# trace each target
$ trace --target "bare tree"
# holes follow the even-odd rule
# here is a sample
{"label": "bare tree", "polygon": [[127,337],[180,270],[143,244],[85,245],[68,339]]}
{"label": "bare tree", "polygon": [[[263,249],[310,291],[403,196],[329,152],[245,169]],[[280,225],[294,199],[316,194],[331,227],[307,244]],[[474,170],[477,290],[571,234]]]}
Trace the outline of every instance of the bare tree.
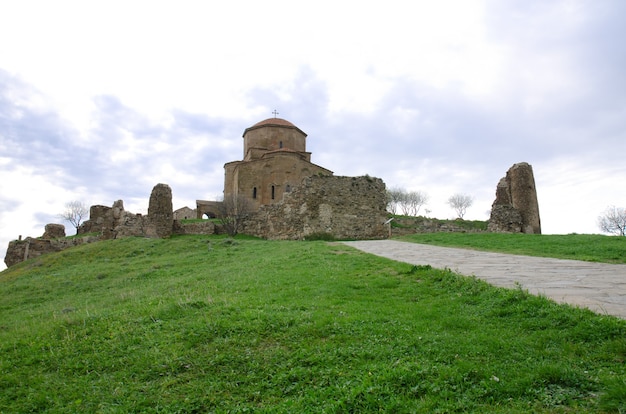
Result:
{"label": "bare tree", "polygon": [[608,207],[602,215],[598,217],[598,225],[603,232],[614,234],[621,236],[626,236],[626,208],[612,206]]}
{"label": "bare tree", "polygon": [[455,211],[459,219],[463,219],[467,209],[473,204],[473,197],[465,194],[460,194],[458,193],[453,195],[448,199],[448,203]]}
{"label": "bare tree", "polygon": [[421,207],[428,202],[429,198],[427,194],[420,191],[409,192],[397,187],[387,190],[387,209],[392,214],[397,214],[399,208],[403,214],[409,216],[417,216]]}
{"label": "bare tree", "polygon": [[84,203],[80,201],[72,201],[65,204],[65,209],[58,217],[72,224],[75,228],[77,232],[79,228],[82,221],[88,217],[89,211],[88,207]]}
{"label": "bare tree", "polygon": [[390,213],[396,215],[398,207],[401,203],[402,198],[404,193],[403,189],[396,187],[387,190],[387,208]]}
{"label": "bare tree", "polygon": [[409,193],[405,191],[402,191],[398,198],[398,202],[401,209],[403,215],[407,216],[411,215],[411,210],[409,200]]}
{"label": "bare tree", "polygon": [[237,235],[240,229],[242,222],[253,212],[253,202],[248,198],[240,194],[234,194],[234,193],[225,197],[219,205],[219,214],[218,218],[221,224],[228,235],[233,236]]}
{"label": "bare tree", "polygon": [[422,206],[428,202],[429,197],[426,193],[419,191],[407,192],[404,201],[407,207],[407,215],[413,216],[417,216]]}

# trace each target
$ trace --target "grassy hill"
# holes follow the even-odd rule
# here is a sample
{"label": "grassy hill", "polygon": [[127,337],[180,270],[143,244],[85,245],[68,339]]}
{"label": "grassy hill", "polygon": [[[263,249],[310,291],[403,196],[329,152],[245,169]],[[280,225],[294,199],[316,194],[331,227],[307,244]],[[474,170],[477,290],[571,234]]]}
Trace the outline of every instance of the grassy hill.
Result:
{"label": "grassy hill", "polygon": [[183,235],[166,240],[135,238],[97,242],[21,263],[0,273],[0,412],[168,412],[466,412],[626,412],[626,321],[559,304],[523,292],[492,287],[478,280],[425,266],[419,267],[370,256],[337,243],[273,241]]}

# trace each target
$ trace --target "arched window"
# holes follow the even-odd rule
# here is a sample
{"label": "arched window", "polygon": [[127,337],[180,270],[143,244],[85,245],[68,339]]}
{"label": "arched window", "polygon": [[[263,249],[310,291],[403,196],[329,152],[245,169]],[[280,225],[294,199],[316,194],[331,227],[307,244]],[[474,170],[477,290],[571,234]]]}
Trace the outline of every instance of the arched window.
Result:
{"label": "arched window", "polygon": [[275,186],[272,185],[271,188],[271,198],[272,200],[275,199]]}
{"label": "arched window", "polygon": [[288,183],[285,188],[285,192],[289,193],[290,191],[291,193],[291,187]]}
{"label": "arched window", "polygon": [[280,141],[279,144],[279,148],[283,148],[283,141]]}
{"label": "arched window", "polygon": [[254,186],[253,191],[252,198],[255,199],[257,198],[257,188],[255,187]]}

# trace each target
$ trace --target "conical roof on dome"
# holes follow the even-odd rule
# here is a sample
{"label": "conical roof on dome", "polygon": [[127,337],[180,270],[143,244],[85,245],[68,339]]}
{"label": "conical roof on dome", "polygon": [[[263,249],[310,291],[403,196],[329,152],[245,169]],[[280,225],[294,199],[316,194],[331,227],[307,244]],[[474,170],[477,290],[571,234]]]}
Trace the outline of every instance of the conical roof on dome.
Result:
{"label": "conical roof on dome", "polygon": [[269,118],[262,121],[258,122],[245,130],[243,136],[249,131],[263,127],[269,127],[269,126],[290,128],[298,130],[301,133],[306,137],[308,135],[305,133],[292,123],[284,119],[280,118]]}

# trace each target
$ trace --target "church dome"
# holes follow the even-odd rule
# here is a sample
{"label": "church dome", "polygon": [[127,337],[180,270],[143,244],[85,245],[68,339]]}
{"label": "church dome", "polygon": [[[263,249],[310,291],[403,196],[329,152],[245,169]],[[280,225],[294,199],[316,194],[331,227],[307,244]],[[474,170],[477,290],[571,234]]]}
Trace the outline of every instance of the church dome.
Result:
{"label": "church dome", "polygon": [[288,121],[284,119],[280,118],[269,118],[255,124],[252,128],[260,126],[269,125],[275,125],[284,126],[295,127],[295,125]]}
{"label": "church dome", "polygon": [[245,129],[243,136],[244,136],[250,131],[266,127],[278,127],[294,129],[301,133],[305,137],[308,135],[305,133],[292,123],[291,122],[281,118],[269,118],[264,120],[257,123],[250,127]]}

